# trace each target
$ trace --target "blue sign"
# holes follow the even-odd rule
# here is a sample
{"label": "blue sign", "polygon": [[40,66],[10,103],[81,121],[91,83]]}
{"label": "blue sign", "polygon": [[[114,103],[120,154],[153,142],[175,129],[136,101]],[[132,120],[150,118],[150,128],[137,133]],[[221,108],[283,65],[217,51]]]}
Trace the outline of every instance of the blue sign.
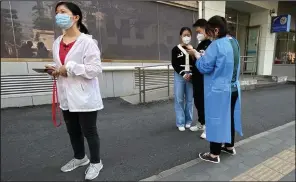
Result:
{"label": "blue sign", "polygon": [[291,19],[291,15],[278,15],[280,16],[272,17],[271,27],[271,31],[272,33],[281,32],[290,32]]}

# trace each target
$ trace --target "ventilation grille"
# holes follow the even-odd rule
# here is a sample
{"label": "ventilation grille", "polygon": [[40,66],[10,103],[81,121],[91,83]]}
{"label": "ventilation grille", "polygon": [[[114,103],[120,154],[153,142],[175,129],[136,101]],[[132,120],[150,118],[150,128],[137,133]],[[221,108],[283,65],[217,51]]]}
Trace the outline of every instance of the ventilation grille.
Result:
{"label": "ventilation grille", "polygon": [[1,76],[1,95],[5,95],[24,94],[32,94],[44,92],[51,92],[53,83],[53,80],[48,77],[47,75],[40,74],[38,75],[17,75]]}

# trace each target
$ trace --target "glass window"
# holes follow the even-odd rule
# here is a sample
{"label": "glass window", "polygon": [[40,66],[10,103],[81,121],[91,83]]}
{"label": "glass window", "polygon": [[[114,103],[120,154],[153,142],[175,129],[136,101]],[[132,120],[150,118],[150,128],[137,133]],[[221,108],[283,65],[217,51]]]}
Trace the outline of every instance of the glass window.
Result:
{"label": "glass window", "polygon": [[1,44],[6,46],[1,47],[1,52],[4,53],[2,57],[20,58],[47,58],[51,57],[52,46],[54,39],[54,29],[53,14],[52,16],[54,1],[28,1],[24,2],[20,1],[17,2],[13,1],[6,1],[1,3]]}
{"label": "glass window", "polygon": [[[163,60],[170,61],[170,57],[171,49],[179,43],[179,31],[182,26],[192,27],[193,22],[197,17],[198,13],[190,10],[154,2],[112,0],[108,1],[74,1],[81,9],[83,13],[83,22],[87,27],[91,35],[98,41],[101,51],[103,59],[136,60]],[[52,58],[52,46],[54,39],[62,34],[62,30],[56,26],[54,20],[55,14],[54,9],[57,1],[23,1],[1,1],[1,56],[13,58]],[[195,46],[196,38],[192,38],[193,44]]]}
{"label": "glass window", "polygon": [[[193,23],[194,15],[193,17],[193,12],[188,10],[163,4],[158,4],[158,8],[159,28],[159,42],[160,60],[171,60],[171,52],[172,48],[180,43],[180,29],[185,26],[191,28]],[[191,44],[195,47],[196,45],[196,36],[195,31],[193,31],[192,40]]]}
{"label": "glass window", "polygon": [[282,33],[277,33],[277,39],[276,44],[275,57],[274,64],[295,64],[296,45],[295,39],[296,33],[294,32],[280,32]]}

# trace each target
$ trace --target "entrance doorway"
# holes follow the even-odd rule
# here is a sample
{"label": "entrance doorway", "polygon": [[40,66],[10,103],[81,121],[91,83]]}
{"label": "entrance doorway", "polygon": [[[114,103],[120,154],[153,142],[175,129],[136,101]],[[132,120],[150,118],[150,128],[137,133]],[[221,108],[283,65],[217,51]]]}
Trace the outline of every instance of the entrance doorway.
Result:
{"label": "entrance doorway", "polygon": [[255,26],[251,27],[248,27],[248,34],[246,48],[246,55],[247,56],[243,57],[243,73],[248,73],[252,75],[257,73],[258,54],[260,31],[260,26]]}

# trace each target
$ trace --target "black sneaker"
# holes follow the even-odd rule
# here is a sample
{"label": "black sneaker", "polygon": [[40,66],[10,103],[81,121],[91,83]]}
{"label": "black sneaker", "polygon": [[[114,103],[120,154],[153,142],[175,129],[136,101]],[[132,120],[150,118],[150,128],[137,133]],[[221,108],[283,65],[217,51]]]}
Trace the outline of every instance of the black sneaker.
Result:
{"label": "black sneaker", "polygon": [[211,162],[214,163],[220,163],[220,159],[219,156],[215,157],[216,158],[211,157],[210,153],[209,152],[207,153],[199,153],[199,158],[205,161]]}
{"label": "black sneaker", "polygon": [[227,153],[231,155],[236,155],[236,151],[234,147],[232,150],[227,149],[227,147],[223,146],[222,145],[221,151],[225,153]]}

